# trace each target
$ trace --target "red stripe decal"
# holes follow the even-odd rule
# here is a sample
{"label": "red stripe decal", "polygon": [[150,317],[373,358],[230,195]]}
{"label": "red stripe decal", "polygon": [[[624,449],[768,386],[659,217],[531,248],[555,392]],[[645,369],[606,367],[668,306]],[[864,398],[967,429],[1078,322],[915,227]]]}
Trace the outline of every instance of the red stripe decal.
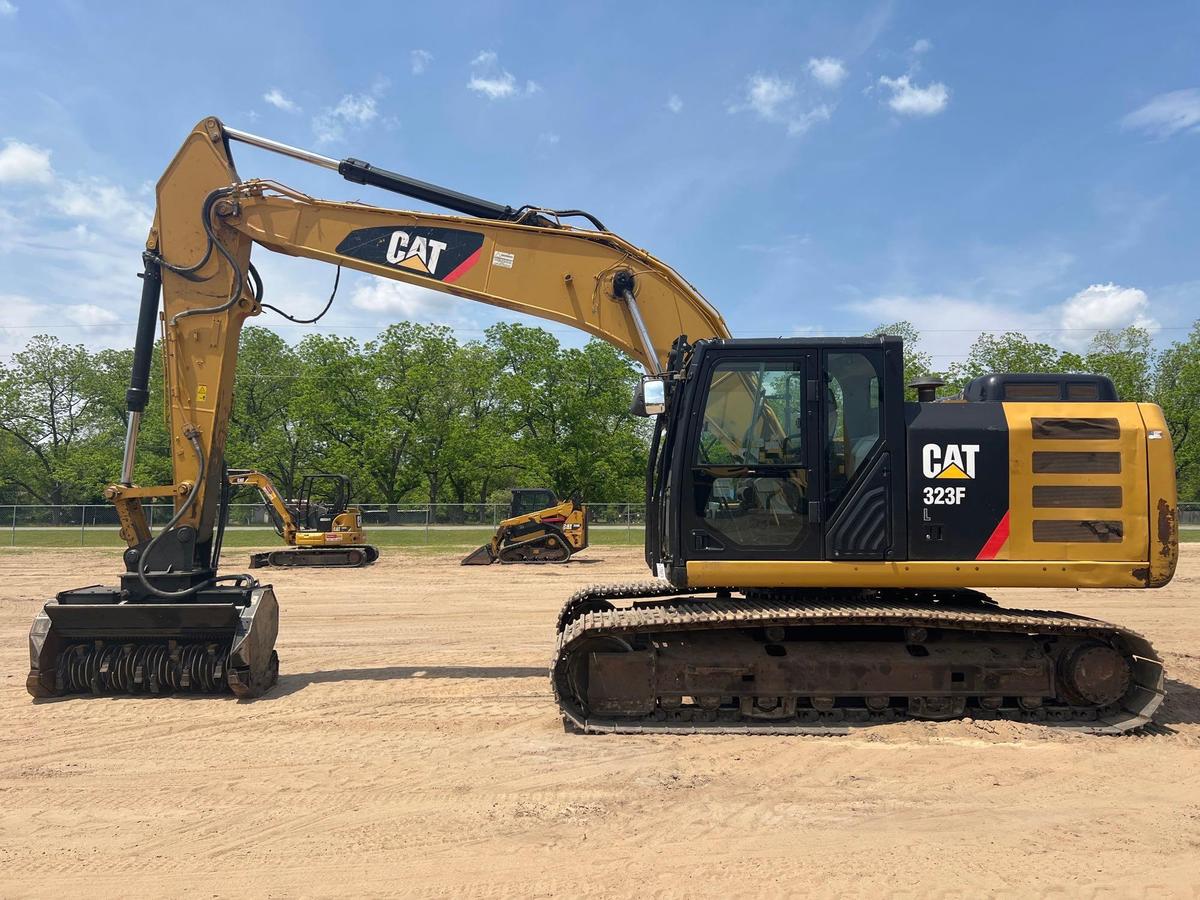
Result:
{"label": "red stripe decal", "polygon": [[458,280],[464,274],[476,264],[480,256],[482,248],[476,251],[453,270],[442,280],[447,283],[452,283]]}
{"label": "red stripe decal", "polygon": [[1010,528],[1010,517],[1007,510],[993,532],[977,556],[976,560],[993,560],[1009,538]]}

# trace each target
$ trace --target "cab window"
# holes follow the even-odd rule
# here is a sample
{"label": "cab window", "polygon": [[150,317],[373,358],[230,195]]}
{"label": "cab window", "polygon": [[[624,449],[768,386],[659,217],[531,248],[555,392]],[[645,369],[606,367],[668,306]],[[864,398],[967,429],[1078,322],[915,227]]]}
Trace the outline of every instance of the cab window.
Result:
{"label": "cab window", "polygon": [[702,426],[693,461],[695,515],[712,531],[743,547],[789,546],[805,535],[808,527],[808,482],[805,438],[805,373],[803,360],[731,361],[718,362],[711,370]]}
{"label": "cab window", "polygon": [[825,356],[825,459],[829,498],[832,506],[838,501],[858,474],[880,441],[883,429],[881,394],[882,351],[866,350],[827,352]]}

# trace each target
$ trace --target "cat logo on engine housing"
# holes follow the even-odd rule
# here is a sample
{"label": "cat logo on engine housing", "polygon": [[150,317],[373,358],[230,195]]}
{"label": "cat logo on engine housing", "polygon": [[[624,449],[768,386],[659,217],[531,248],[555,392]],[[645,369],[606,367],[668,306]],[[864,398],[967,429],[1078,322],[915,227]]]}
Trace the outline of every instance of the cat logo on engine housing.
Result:
{"label": "cat logo on engine housing", "polygon": [[924,477],[931,479],[974,479],[976,472],[976,456],[980,448],[978,444],[942,444],[928,443],[922,447],[922,470]]}

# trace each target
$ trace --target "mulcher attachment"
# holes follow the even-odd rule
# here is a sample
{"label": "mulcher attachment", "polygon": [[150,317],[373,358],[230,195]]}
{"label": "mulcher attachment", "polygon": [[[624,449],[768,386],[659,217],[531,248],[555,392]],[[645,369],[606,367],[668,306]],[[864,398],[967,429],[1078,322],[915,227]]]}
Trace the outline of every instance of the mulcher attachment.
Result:
{"label": "mulcher attachment", "polygon": [[28,692],[37,699],[83,693],[106,694],[232,693],[239,698],[259,697],[277,681],[278,659],[274,646],[278,629],[278,607],[271,586],[212,587],[186,602],[130,602],[112,588],[95,587],[65,592],[46,604],[34,621],[29,638],[31,667],[27,681]]}
{"label": "mulcher attachment", "polygon": [[250,568],[275,567],[361,567],[373,564],[379,557],[379,550],[371,544],[339,547],[298,547],[268,551],[252,554],[250,558]]}

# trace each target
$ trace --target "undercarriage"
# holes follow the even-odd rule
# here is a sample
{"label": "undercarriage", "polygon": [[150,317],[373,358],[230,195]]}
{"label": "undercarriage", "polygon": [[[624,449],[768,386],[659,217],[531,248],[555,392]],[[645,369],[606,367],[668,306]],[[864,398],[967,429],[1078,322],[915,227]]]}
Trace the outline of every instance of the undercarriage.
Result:
{"label": "undercarriage", "polygon": [[852,727],[911,719],[942,720],[966,717],[1028,721],[1098,733],[1122,733],[1146,724],[1163,699],[1162,663],[1147,641],[1135,633],[1101,621],[1057,612],[1003,609],[973,591],[849,591],[749,592],[744,596],[681,594],[663,583],[580,591],[563,609],[551,675],[560,709],[568,725],[584,732],[697,732],[842,733]]}
{"label": "undercarriage", "polygon": [[255,553],[250,556],[250,568],[273,567],[360,567],[372,564],[379,558],[378,549],[370,545],[356,545],[358,546],[295,547]]}

